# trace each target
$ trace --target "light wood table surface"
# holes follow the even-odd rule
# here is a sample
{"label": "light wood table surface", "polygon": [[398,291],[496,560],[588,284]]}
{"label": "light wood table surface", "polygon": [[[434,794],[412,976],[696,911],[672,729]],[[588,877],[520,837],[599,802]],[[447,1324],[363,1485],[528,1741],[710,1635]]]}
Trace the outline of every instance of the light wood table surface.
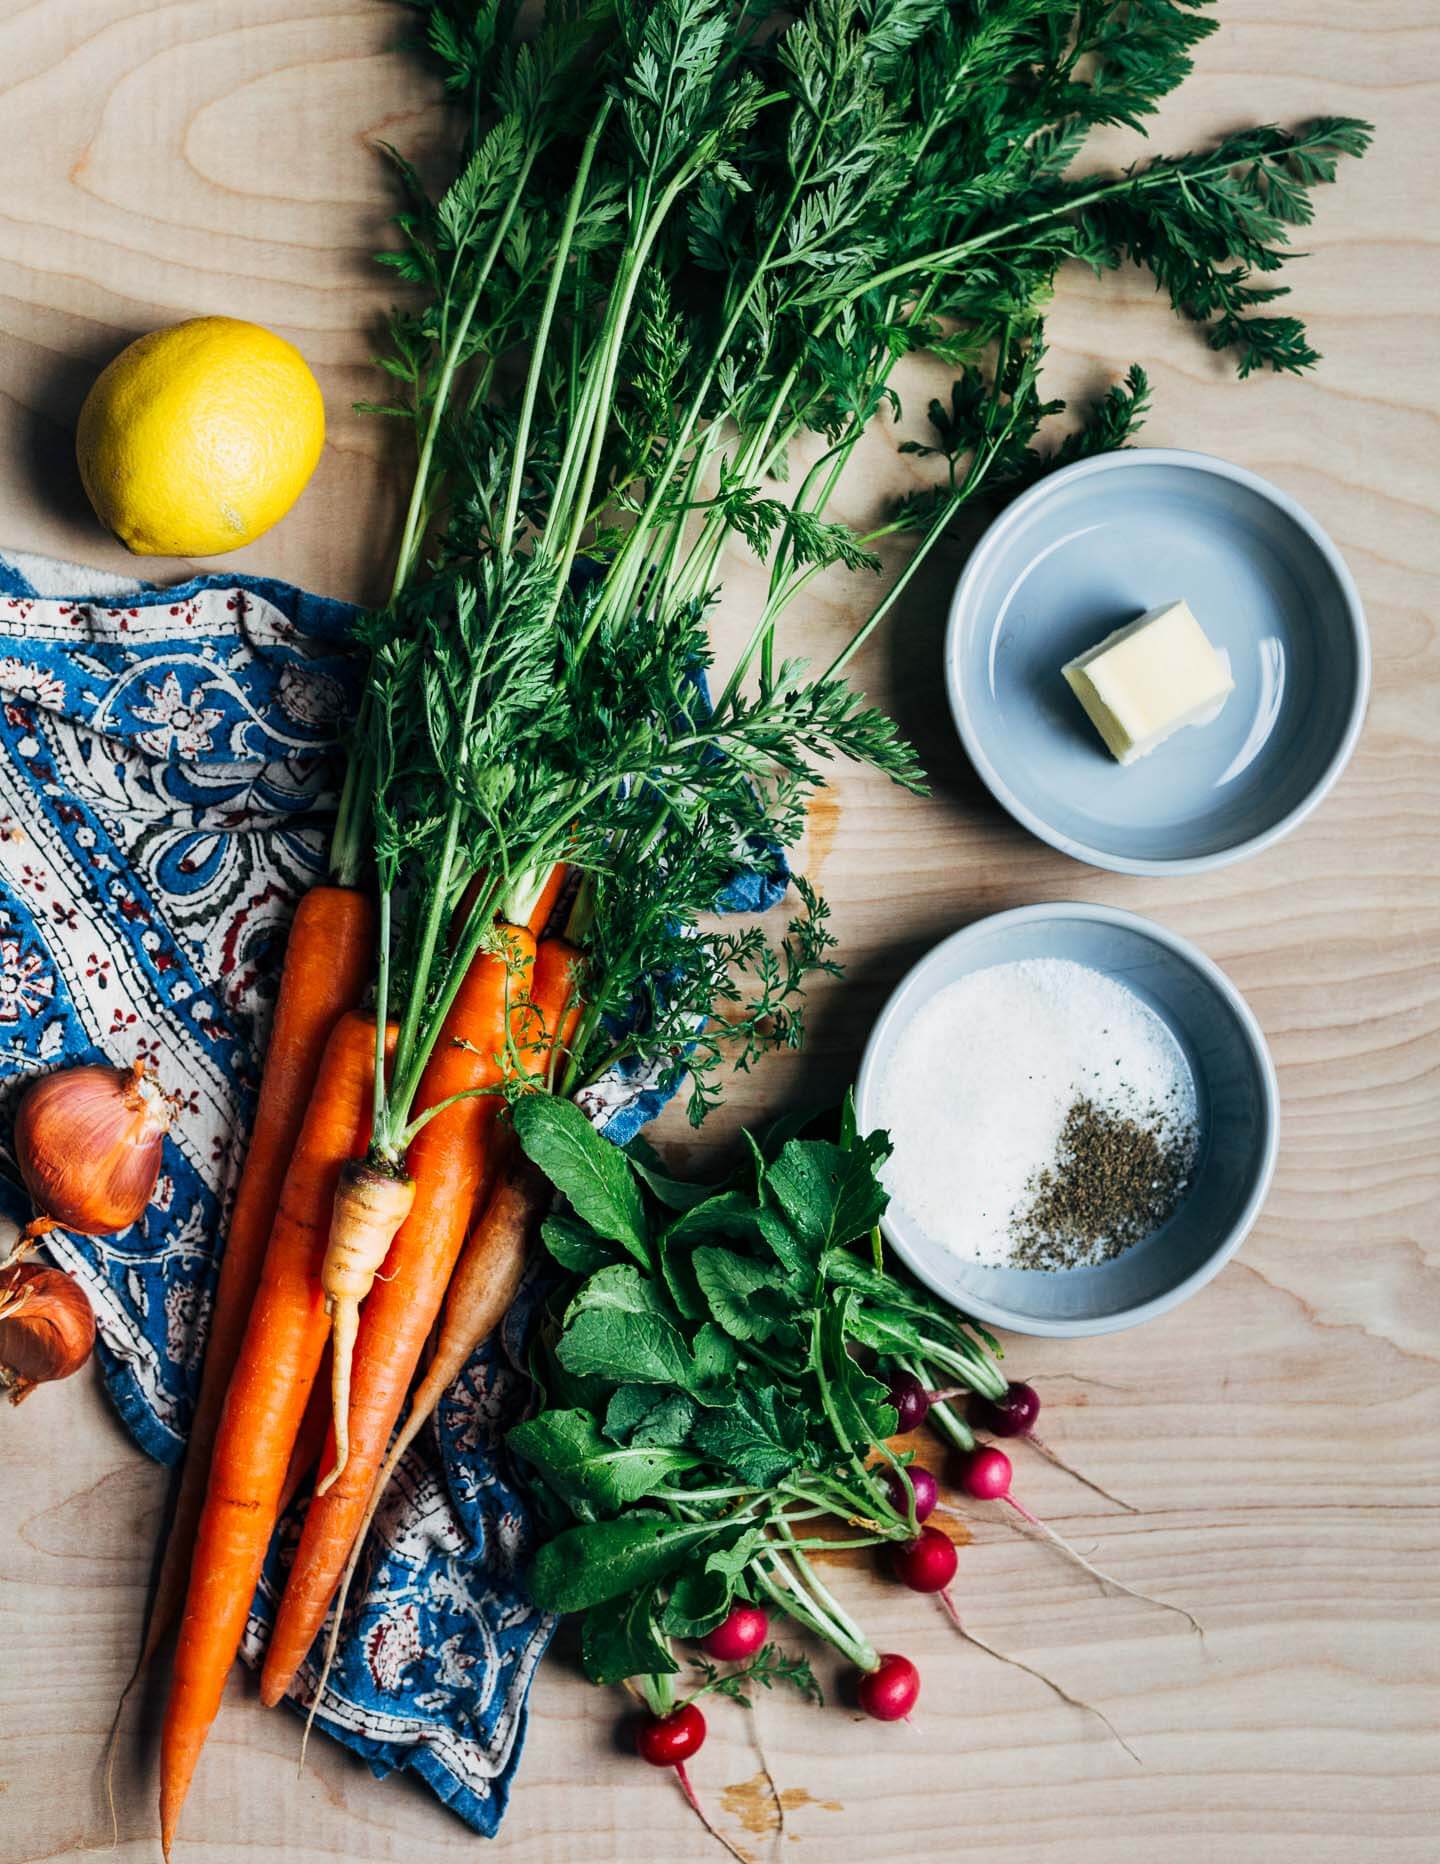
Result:
{"label": "light wood table surface", "polygon": [[[754,1858],[937,1859],[961,1855],[1014,1864],[1421,1864],[1440,1855],[1437,1242],[1440,1238],[1440,365],[1440,16],[1432,0],[1219,0],[1223,27],[1155,134],[1175,149],[1242,122],[1345,111],[1377,120],[1377,150],[1326,193],[1293,285],[1326,361],[1314,378],[1240,383],[1154,300],[1146,280],[1067,276],[1052,326],[1057,383],[1083,393],[1142,358],[1156,388],[1148,441],[1219,452],[1278,481],[1329,527],[1360,581],[1375,641],[1376,692],[1354,765],[1316,818],[1264,858],[1193,880],[1135,881],[1070,864],[1008,823],[970,777],[944,713],[938,656],[945,594],[964,553],[957,541],[857,670],[921,745],[936,791],[922,803],[845,772],[812,821],[809,866],[831,897],[850,977],[816,1001],[810,1052],[738,1083],[729,1120],[847,1080],[879,1000],[920,950],[981,912],[1059,896],[1115,903],[1160,917],[1218,959],[1253,1004],[1280,1065],[1285,1135],[1274,1195],[1238,1260],[1184,1309],[1133,1334],[1071,1345],[1013,1341],[1012,1363],[1043,1389],[1049,1440],[1139,1513],[1115,1511],[1020,1449],[1030,1501],[1132,1584],[1187,1603],[1207,1626],[1203,1644],[1173,1615],[1115,1596],[986,1513],[961,1557],[958,1594],[974,1631],[1105,1707],[1143,1764],[1031,1679],[959,1642],[937,1609],[858,1570],[845,1576],[879,1645],[913,1653],[928,1679],[915,1724],[890,1730],[767,1697],[750,1720],[721,1704],[695,1775],[725,1831]],[[130,569],[84,508],[71,461],[71,423],[94,370],[138,332],[215,310],[276,325],[316,364],[332,419],[318,479],[289,520],[233,561],[340,596],[375,592],[399,478],[379,426],[347,411],[371,386],[367,335],[387,290],[369,262],[386,204],[374,137],[412,149],[437,135],[431,87],[393,47],[397,10],[356,0],[0,0],[0,543]],[[167,1482],[127,1441],[88,1375],[0,1419],[0,1861],[66,1858],[109,1843],[98,1772],[106,1725],[134,1649]],[[178,1858],[221,1864],[475,1857],[481,1845],[415,1784],[382,1782],[323,1740],[297,1779],[298,1724],[258,1709],[249,1677],[237,1680],[197,1777]],[[501,1855],[524,1864],[719,1857],[669,1783],[616,1751],[616,1699],[588,1688],[562,1654],[545,1666]],[[156,1857],[153,1761],[132,1730],[120,1757],[121,1860]],[[848,516],[872,510],[914,470],[886,435],[871,442],[842,502]],[[803,619],[808,646],[823,654],[856,591],[821,587]],[[760,1737],[788,1809],[775,1834],[753,1737]]]}

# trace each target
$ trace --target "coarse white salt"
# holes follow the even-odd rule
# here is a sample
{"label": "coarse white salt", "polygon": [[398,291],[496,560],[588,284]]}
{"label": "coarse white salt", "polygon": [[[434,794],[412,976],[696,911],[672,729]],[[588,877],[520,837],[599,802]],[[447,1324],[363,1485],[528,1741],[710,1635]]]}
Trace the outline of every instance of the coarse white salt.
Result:
{"label": "coarse white salt", "polygon": [[941,1246],[959,1258],[988,1265],[1008,1262],[1014,1246],[1013,1226],[1029,1203],[1034,1175],[1054,1163],[1067,1114],[1078,1099],[1147,1124],[1163,1134],[1192,1129],[1197,1111],[1194,1085],[1184,1054],[1162,1019],[1131,990],[1107,975],[1066,959],[1027,959],[988,967],[954,982],[925,1004],[900,1034],[878,1088],[877,1124],[889,1130],[895,1149],[883,1172],[892,1199]]}

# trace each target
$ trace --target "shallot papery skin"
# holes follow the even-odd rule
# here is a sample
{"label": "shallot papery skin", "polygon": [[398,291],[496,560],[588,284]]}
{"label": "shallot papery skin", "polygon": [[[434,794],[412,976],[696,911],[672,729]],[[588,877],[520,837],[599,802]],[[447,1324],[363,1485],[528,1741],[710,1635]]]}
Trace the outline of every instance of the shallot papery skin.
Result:
{"label": "shallot papery skin", "polygon": [[86,1064],[41,1077],[22,1095],[16,1117],[15,1146],[18,1165],[41,1222],[31,1227],[38,1232],[53,1225],[86,1235],[106,1235],[136,1223],[151,1199],[159,1173],[164,1139],[170,1127],[170,1106],[156,1080],[138,1063],[128,1070],[103,1064]]}
{"label": "shallot papery skin", "polygon": [[94,1315],[84,1291],[75,1279],[59,1269],[23,1262],[0,1272],[0,1390],[7,1390],[16,1404],[36,1385],[69,1377],[87,1362],[93,1349],[96,1331]]}

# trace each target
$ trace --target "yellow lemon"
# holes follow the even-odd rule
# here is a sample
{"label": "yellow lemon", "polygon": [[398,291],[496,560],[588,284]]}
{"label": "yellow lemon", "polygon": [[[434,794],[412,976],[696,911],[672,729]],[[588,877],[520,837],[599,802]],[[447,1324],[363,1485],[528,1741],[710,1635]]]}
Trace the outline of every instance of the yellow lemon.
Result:
{"label": "yellow lemon", "polygon": [[319,386],[302,356],[289,342],[255,323],[213,315],[194,319],[144,335],[115,357],[95,382],[82,408],[77,429],[77,461],[86,492],[101,522],[134,553],[202,557],[244,546],[276,523],[293,506],[314,470],[324,442],[324,408]]}

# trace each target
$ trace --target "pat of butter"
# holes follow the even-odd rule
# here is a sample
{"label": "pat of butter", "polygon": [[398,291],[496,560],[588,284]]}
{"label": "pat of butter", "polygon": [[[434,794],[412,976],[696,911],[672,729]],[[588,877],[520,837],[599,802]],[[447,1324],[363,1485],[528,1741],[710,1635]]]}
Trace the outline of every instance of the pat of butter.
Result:
{"label": "pat of butter", "polygon": [[1235,685],[1224,658],[1218,653],[1183,600],[1156,607],[1066,664],[1062,673],[1112,754],[1125,766],[1145,756],[1182,727],[1211,721]]}

